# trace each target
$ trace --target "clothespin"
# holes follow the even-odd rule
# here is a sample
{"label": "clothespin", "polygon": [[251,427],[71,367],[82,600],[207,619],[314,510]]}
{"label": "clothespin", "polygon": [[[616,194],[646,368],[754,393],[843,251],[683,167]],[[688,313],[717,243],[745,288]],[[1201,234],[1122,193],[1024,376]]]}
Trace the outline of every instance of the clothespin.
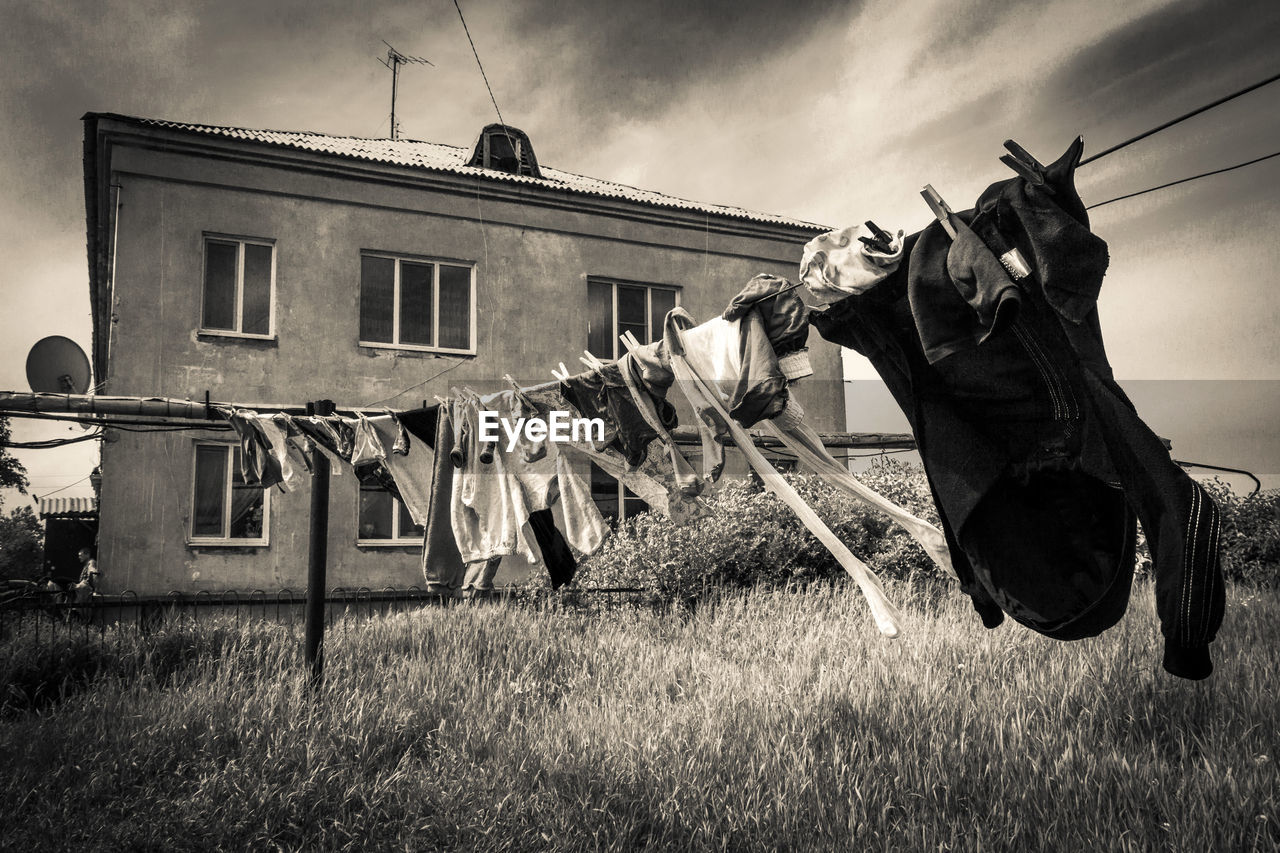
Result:
{"label": "clothespin", "polygon": [[1045,167],[1033,156],[1013,140],[1009,139],[1004,142],[1004,146],[1011,154],[1002,155],[999,159],[1029,183],[1042,189],[1051,194],[1055,193],[1054,189],[1044,180]]}
{"label": "clothespin", "polygon": [[592,370],[599,370],[606,366],[605,363],[588,351],[584,350],[584,357],[578,358],[582,363]]}
{"label": "clothespin", "polygon": [[873,233],[871,238],[860,236],[858,239],[870,248],[883,254],[892,254],[892,236],[880,228],[872,221],[869,220],[865,222],[866,227]]}
{"label": "clothespin", "polygon": [[552,375],[560,382],[566,382],[569,378],[569,373],[563,362],[560,362],[558,370],[554,368],[551,371]]}
{"label": "clothespin", "polygon": [[518,385],[511,375],[508,373],[503,375],[503,379],[510,385],[515,392],[518,399],[531,410],[535,408],[534,404],[526,394],[523,388]]}
{"label": "clothespin", "polygon": [[638,349],[642,346],[631,331],[629,330],[619,337],[620,340],[628,352]]}
{"label": "clothespin", "polygon": [[926,185],[920,193],[950,238],[954,240],[956,236],[956,232],[949,219],[953,212],[946,203],[931,185]]}

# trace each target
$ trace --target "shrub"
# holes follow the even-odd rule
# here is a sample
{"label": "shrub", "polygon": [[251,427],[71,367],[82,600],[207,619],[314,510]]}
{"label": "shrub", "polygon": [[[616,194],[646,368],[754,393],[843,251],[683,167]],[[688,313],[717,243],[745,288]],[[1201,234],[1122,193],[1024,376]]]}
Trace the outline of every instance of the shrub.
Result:
{"label": "shrub", "polygon": [[[734,480],[723,483],[708,500],[713,516],[685,526],[676,526],[657,513],[645,513],[625,522],[597,553],[584,561],[578,575],[579,587],[638,587],[662,598],[697,597],[709,588],[795,585],[841,577],[845,573],[832,556],[779,499],[751,482]],[[882,515],[812,476],[789,474],[785,478],[851,550],[882,577],[913,580],[949,578],[906,533]],[[1240,496],[1216,478],[1204,484],[1222,509],[1221,562],[1227,580],[1254,585],[1280,586],[1280,490]],[[856,476],[876,492],[935,525],[939,522],[922,466],[884,457]],[[1151,562],[1144,536],[1139,528],[1137,575],[1149,575]]]}
{"label": "shrub", "polygon": [[[656,513],[645,513],[626,521],[596,554],[585,560],[578,576],[580,585],[603,587],[640,587],[662,596],[695,596],[708,587],[776,587],[830,579],[845,575],[837,561],[777,498],[750,481],[725,481],[708,500],[712,516],[680,527]],[[907,578],[938,576],[941,572],[908,535],[882,515],[809,475],[787,474],[786,479],[850,549],[883,577]],[[894,459],[877,460],[859,479],[897,503],[937,524],[922,469]]]}

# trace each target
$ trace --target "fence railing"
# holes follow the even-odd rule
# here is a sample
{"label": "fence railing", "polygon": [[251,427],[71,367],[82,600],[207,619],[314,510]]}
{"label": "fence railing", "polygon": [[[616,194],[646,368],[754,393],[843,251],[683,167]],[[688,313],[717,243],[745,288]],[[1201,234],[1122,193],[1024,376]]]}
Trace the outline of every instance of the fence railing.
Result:
{"label": "fence railing", "polygon": [[[107,643],[129,632],[149,632],[160,627],[222,620],[236,623],[273,622],[301,631],[305,623],[306,590],[285,588],[279,590],[172,592],[165,595],[140,596],[130,591],[112,595],[95,595],[87,601],[74,601],[67,593],[43,590],[0,602],[0,647],[12,652],[27,646],[77,639]],[[547,591],[516,587],[501,587],[462,596],[417,588],[360,588],[332,588],[325,595],[325,623],[347,630],[352,622],[392,613],[477,600],[534,603],[547,599]],[[567,598],[609,599],[615,602],[642,600],[645,590],[626,588],[572,589]]]}

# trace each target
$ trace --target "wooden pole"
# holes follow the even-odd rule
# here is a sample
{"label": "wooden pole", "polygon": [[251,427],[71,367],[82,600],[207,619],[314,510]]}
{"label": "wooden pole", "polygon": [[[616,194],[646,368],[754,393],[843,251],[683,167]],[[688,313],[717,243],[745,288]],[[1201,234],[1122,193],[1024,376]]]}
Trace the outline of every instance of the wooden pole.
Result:
{"label": "wooden pole", "polygon": [[[312,469],[309,534],[308,574],[306,608],[305,660],[309,670],[309,685],[316,689],[323,683],[323,639],[325,627],[325,602],[330,464],[326,455],[317,449],[312,452]],[[333,401],[323,400],[307,405],[308,414],[327,415],[334,413]]]}

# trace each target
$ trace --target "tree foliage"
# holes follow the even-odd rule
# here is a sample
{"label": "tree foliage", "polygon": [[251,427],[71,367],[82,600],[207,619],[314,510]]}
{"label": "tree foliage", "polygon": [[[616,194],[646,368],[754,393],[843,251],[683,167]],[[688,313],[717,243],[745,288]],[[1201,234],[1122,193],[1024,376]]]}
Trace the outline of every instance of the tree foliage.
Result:
{"label": "tree foliage", "polygon": [[7,449],[11,441],[11,426],[8,417],[0,416],[0,488],[15,488],[24,495],[29,484],[25,466],[10,454]]}
{"label": "tree foliage", "polygon": [[0,515],[0,580],[17,579],[34,579],[40,575],[43,556],[41,524],[31,506],[20,506],[7,515]]}

